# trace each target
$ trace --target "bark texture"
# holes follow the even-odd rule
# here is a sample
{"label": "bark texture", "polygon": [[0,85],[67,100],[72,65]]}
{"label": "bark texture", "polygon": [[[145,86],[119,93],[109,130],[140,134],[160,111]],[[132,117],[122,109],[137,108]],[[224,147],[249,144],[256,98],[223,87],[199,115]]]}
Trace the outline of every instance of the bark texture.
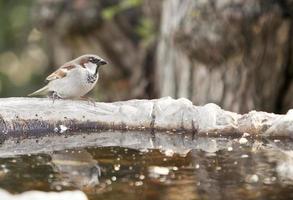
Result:
{"label": "bark texture", "polygon": [[284,112],[293,106],[292,77],[292,50],[293,32],[292,1],[265,1],[261,0],[249,1],[237,1],[227,0],[221,1],[165,0],[163,6],[162,13],[161,32],[157,54],[157,78],[161,96],[186,97],[190,99],[196,104],[202,105],[208,102],[213,102],[228,110],[243,113],[253,109],[275,112]]}

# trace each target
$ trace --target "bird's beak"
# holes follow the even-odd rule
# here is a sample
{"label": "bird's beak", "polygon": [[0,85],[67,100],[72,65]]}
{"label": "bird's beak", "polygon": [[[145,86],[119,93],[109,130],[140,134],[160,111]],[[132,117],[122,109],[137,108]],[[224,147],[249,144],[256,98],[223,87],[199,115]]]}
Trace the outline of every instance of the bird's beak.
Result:
{"label": "bird's beak", "polygon": [[104,65],[108,64],[105,60],[101,60],[99,63],[100,65]]}

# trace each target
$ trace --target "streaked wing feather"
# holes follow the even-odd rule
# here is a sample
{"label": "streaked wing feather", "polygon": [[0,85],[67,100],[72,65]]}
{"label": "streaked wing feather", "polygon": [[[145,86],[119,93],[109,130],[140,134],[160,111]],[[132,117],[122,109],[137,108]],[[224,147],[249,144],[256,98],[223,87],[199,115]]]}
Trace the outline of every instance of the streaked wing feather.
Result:
{"label": "streaked wing feather", "polygon": [[69,71],[75,68],[76,66],[73,64],[66,64],[62,66],[57,70],[55,71],[46,78],[47,81],[51,81],[56,79],[60,79],[66,77],[66,76],[68,72]]}

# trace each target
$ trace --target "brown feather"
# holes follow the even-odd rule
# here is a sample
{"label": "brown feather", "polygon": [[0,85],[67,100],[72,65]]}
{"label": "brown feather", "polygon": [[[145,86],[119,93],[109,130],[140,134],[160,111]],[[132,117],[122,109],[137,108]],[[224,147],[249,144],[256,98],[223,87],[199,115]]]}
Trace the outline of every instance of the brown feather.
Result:
{"label": "brown feather", "polygon": [[69,65],[67,65],[60,67],[64,69],[70,70],[76,67],[75,65],[71,64]]}
{"label": "brown feather", "polygon": [[61,69],[59,69],[57,70],[51,74],[45,79],[49,81],[65,77],[67,73]]}
{"label": "brown feather", "polygon": [[75,68],[76,66],[73,64],[67,63],[69,64],[65,64],[62,66],[57,70],[51,74],[45,79],[49,81],[53,80],[63,78],[66,76],[68,71]]}
{"label": "brown feather", "polygon": [[78,64],[84,68],[87,68],[83,65],[88,62],[88,58],[83,58],[81,59],[80,59],[78,63],[80,63]]}

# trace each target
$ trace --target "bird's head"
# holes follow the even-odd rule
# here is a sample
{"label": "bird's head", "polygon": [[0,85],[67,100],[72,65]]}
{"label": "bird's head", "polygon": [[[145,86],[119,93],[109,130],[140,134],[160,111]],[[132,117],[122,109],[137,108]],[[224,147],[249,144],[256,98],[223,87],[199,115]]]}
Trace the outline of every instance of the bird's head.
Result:
{"label": "bird's head", "polygon": [[99,67],[108,63],[97,55],[86,54],[88,55],[84,55],[78,58],[77,59],[78,63],[83,67],[85,68],[91,73],[96,75],[98,72]]}

